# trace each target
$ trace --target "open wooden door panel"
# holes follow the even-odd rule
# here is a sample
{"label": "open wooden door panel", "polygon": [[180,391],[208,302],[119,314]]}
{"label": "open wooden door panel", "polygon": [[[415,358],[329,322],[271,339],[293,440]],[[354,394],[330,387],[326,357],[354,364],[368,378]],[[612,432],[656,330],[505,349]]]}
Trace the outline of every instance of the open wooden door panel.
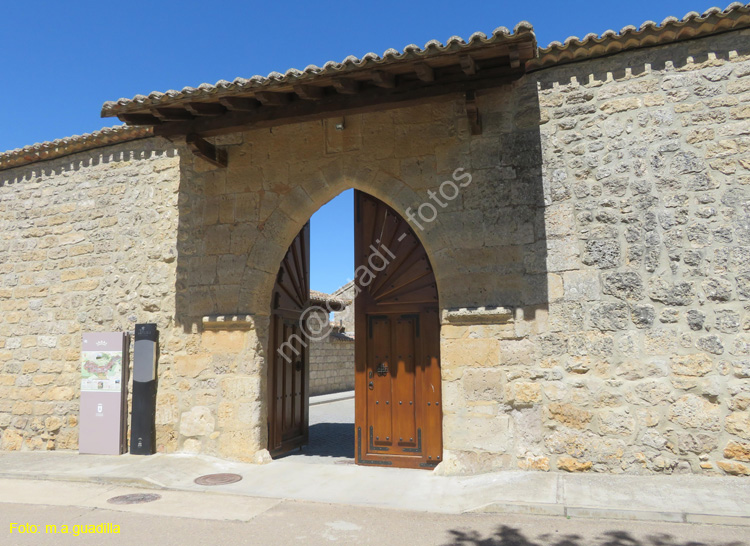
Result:
{"label": "open wooden door panel", "polygon": [[309,238],[310,228],[308,222],[299,233],[290,246],[280,266],[273,292],[269,340],[268,373],[268,449],[272,456],[278,456],[308,443],[309,413],[309,340],[305,337],[301,323],[304,311],[309,304]]}
{"label": "open wooden door panel", "polygon": [[407,222],[391,208],[370,195],[355,190],[355,284],[358,289],[355,300],[355,354],[356,366],[355,389],[356,464],[419,468],[432,468],[442,461],[442,423],[438,299],[437,287],[431,264],[421,243]]}

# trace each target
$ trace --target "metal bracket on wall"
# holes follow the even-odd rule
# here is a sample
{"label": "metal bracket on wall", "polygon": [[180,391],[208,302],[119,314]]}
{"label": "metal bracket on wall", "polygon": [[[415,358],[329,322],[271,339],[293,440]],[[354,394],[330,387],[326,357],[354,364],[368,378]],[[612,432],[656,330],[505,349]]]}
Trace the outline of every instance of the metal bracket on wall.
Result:
{"label": "metal bracket on wall", "polygon": [[469,122],[472,135],[482,135],[481,118],[476,101],[476,92],[472,90],[465,92],[465,103],[466,111]]}
{"label": "metal bracket on wall", "polygon": [[228,162],[227,154],[226,150],[220,149],[215,146],[196,134],[188,134],[185,138],[188,147],[194,155],[201,158],[217,167],[223,168],[227,166]]}

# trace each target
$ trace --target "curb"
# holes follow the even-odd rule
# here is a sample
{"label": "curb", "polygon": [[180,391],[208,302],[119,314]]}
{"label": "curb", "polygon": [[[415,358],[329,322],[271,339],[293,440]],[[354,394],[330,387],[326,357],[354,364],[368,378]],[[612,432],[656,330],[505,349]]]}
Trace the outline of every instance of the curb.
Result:
{"label": "curb", "polygon": [[354,391],[345,391],[343,392],[335,393],[310,397],[309,405],[312,406],[335,402],[350,399],[354,399]]}
{"label": "curb", "polygon": [[570,506],[560,504],[542,503],[519,503],[491,503],[487,505],[466,511],[465,513],[495,513],[558,516],[569,518],[602,519],[609,519],[635,521],[650,521],[678,523],[711,524],[750,527],[750,516],[736,516],[682,512],[655,511],[645,510],[632,510]]}

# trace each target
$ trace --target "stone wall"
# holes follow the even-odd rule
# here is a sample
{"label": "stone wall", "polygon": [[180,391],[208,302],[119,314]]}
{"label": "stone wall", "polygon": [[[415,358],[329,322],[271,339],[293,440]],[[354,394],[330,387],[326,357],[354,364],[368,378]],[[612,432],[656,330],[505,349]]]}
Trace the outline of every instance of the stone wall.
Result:
{"label": "stone wall", "polygon": [[446,452],[443,473],[495,468],[612,472],[677,472],[750,474],[750,189],[750,33],[744,31],[558,67],[530,74],[521,85],[538,88],[544,161],[545,215],[549,303],[541,306],[522,306],[505,313],[506,324],[481,324],[482,313],[474,312],[476,324],[466,325],[472,312],[445,314],[443,355]]}
{"label": "stone wall", "polygon": [[645,473],[651,472],[750,473],[750,315],[750,235],[750,57],[737,47],[749,42],[746,30],[542,70],[511,84],[477,94],[483,134],[471,136],[463,96],[451,96],[417,106],[346,117],[343,132],[326,121],[246,131],[215,140],[228,151],[229,168],[218,169],[160,139],[140,140],[0,173],[0,449],[75,449],[80,332],[130,330],[135,322],[157,322],[162,335],[157,418],[159,451],[193,451],[235,459],[266,461],[266,361],[270,296],[281,258],[299,229],[320,206],[351,186],[368,192],[405,215],[416,212],[445,181],[468,172],[472,183],[415,229],[430,256],[440,293],[445,459],[437,471],[447,473],[518,469]]}
{"label": "stone wall", "polygon": [[[0,172],[0,449],[77,449],[79,404],[81,333],[85,331],[132,331],[136,322],[157,322],[162,334],[161,370],[170,369],[176,348],[174,333],[183,334],[174,324],[174,284],[175,280],[179,159],[176,150],[163,140],[146,139]],[[163,380],[158,404],[163,405],[171,395]],[[159,441],[173,433],[174,422],[167,428],[160,424]]]}
{"label": "stone wall", "polygon": [[310,345],[310,392],[312,396],[353,390],[355,374],[354,368],[355,358],[353,338],[337,332],[332,332],[323,339],[314,341]]}

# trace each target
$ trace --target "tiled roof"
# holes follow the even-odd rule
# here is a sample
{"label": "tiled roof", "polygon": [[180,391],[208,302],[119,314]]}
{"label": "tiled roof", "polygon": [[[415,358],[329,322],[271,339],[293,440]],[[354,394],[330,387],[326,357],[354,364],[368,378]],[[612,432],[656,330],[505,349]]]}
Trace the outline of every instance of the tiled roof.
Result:
{"label": "tiled roof", "polygon": [[600,36],[593,33],[586,35],[582,40],[574,36],[567,38],[564,43],[554,42],[539,51],[538,57],[527,62],[526,68],[532,70],[607,55],[625,50],[664,44],[718,33],[750,26],[750,4],[735,2],[724,9],[713,7],[700,14],[696,12],[689,12],[681,19],[674,17],[668,17],[659,24],[652,21],[645,21],[638,29],[634,26],[626,26],[618,32],[609,29]]}
{"label": "tiled roof", "polygon": [[333,296],[329,294],[314,290],[310,290],[310,301],[313,305],[318,304],[324,305],[331,304],[330,306],[334,311],[343,310],[348,305],[352,303],[350,300]]}
{"label": "tiled roof", "polygon": [[122,125],[120,126],[108,127],[88,134],[76,135],[43,143],[39,143],[0,153],[0,171],[40,161],[52,159],[95,148],[152,136],[152,131],[150,127],[131,127]]}
{"label": "tiled roof", "polygon": [[170,106],[186,102],[212,100],[219,97],[229,97],[294,84],[302,84],[326,76],[348,76],[362,70],[375,69],[407,62],[430,60],[450,53],[475,52],[495,45],[514,41],[519,38],[534,39],[533,28],[528,22],[522,21],[515,26],[512,33],[505,27],[497,27],[489,37],[480,32],[473,33],[466,42],[458,36],[450,37],[444,45],[437,40],[428,41],[423,48],[413,44],[407,46],[400,52],[395,49],[388,49],[380,56],[374,53],[367,53],[361,58],[351,55],[340,62],[328,61],[321,67],[310,65],[303,70],[292,68],[283,73],[272,72],[266,76],[255,75],[249,78],[236,78],[231,82],[222,79],[215,84],[204,83],[196,87],[185,87],[179,91],[153,92],[148,95],[137,95],[131,99],[123,98],[116,101],[104,102],[101,113],[102,117],[108,117],[152,107]]}
{"label": "tiled roof", "polygon": [[[669,16],[660,24],[648,20],[639,27],[627,26],[617,32],[609,30],[600,35],[588,34],[582,39],[570,37],[563,42],[553,42],[545,48],[536,49],[532,25],[526,22],[518,23],[512,33],[505,27],[498,28],[489,37],[481,33],[474,33],[466,42],[458,37],[450,37],[444,45],[436,40],[428,42],[423,48],[413,45],[406,46],[402,52],[390,48],[380,56],[370,52],[361,58],[350,56],[339,63],[331,61],[320,67],[310,65],[303,70],[290,69],[283,74],[274,72],[265,77],[237,78],[231,82],[222,80],[213,85],[201,84],[197,88],[185,87],[180,91],[154,92],[146,96],[142,95],[103,104],[102,117],[200,101],[211,101],[222,97],[243,96],[267,89],[288,88],[314,80],[342,76],[356,77],[359,71],[388,67],[397,69],[400,63],[412,64],[423,61],[438,64],[441,56],[453,53],[476,53],[494,45],[522,40],[526,44],[534,44],[534,57],[526,61],[526,69],[534,70],[602,56],[626,50],[663,44],[750,27],[750,4],[735,2],[723,10],[714,6],[703,13],[690,12],[681,19]],[[0,170],[55,158],[99,147],[152,136],[152,128],[147,126],[115,126],[88,134],[78,135],[0,153]]]}

